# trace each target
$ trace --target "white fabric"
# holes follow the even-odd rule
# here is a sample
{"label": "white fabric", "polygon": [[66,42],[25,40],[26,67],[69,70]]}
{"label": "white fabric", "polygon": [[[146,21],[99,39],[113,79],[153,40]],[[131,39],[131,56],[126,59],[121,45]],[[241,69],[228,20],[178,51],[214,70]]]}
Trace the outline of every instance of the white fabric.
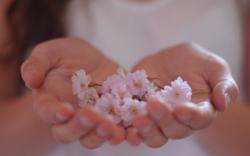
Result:
{"label": "white fabric", "polygon": [[[217,53],[227,60],[237,81],[241,87],[242,71],[241,73],[242,57],[241,34],[240,27],[239,14],[234,0],[140,0],[103,0],[73,0],[69,8],[67,19],[69,36],[75,36],[80,37],[88,41],[98,48],[105,54],[115,60],[128,69],[140,59],[149,54],[185,41],[193,41]],[[177,141],[170,141],[170,143],[159,149],[151,149],[144,146],[136,147],[131,147],[125,143],[117,147],[107,145],[95,151],[90,151],[82,148],[77,144],[62,147],[50,155],[55,156],[81,156],[126,156],[130,155],[157,156],[206,156],[211,155],[204,149],[199,144],[194,136],[189,138]]]}

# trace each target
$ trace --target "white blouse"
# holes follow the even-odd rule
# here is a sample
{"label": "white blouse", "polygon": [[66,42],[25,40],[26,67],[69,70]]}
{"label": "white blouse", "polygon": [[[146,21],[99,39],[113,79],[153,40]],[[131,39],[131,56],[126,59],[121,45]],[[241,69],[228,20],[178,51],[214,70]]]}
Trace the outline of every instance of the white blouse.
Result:
{"label": "white blouse", "polygon": [[[68,31],[68,35],[83,38],[91,43],[106,55],[115,60],[128,69],[132,67],[135,63],[146,55],[150,54],[182,42],[190,41],[195,42],[219,54],[229,63],[236,80],[241,88],[242,84],[242,41],[240,20],[238,9],[234,0],[138,0],[73,0],[68,9],[67,19],[66,17]],[[82,148],[78,143],[60,147],[49,155],[54,156],[126,156],[130,155],[157,156],[207,156],[211,155],[198,142],[195,136],[176,141],[171,141],[165,146],[159,149],[151,149],[143,145],[139,147],[132,147],[125,143],[118,146],[114,146],[106,145],[97,150],[92,151]]]}

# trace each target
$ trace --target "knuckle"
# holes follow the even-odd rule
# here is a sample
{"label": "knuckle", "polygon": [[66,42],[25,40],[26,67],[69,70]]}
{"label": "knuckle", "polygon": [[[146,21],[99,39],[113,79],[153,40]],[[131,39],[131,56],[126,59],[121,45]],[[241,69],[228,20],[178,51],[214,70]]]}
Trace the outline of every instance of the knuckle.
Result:
{"label": "knuckle", "polygon": [[196,55],[204,57],[202,54],[204,53],[205,55],[207,52],[208,51],[196,43],[194,42],[185,42],[178,44],[174,46],[171,48],[168,49],[174,53],[177,53],[178,55],[180,54],[184,54],[188,53],[194,56],[198,56]]}
{"label": "knuckle", "polygon": [[61,48],[63,44],[62,44],[60,40],[59,41],[57,40],[51,40],[53,41],[48,41],[37,45],[37,47],[36,45],[32,51],[30,58],[30,59],[32,58],[34,60],[39,60],[40,56],[43,56],[50,59],[53,58],[57,57],[59,54]]}
{"label": "knuckle", "polygon": [[38,44],[38,45],[34,47],[34,48],[32,51],[33,56],[34,54],[38,54],[50,51],[51,47],[51,44],[50,44],[46,42],[44,43]]}
{"label": "knuckle", "polygon": [[221,57],[214,53],[209,53],[208,57],[207,58],[207,62],[210,67],[212,66],[214,70],[215,69],[217,71],[223,71],[221,70],[226,71],[224,70],[228,71],[229,74],[230,72],[229,64]]}

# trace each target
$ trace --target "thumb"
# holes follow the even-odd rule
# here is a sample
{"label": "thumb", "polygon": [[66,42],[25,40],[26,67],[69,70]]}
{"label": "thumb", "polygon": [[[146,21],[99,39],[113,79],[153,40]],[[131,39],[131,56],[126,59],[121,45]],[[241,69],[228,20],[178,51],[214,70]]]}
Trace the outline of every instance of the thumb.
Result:
{"label": "thumb", "polygon": [[21,73],[22,77],[25,82],[26,86],[31,89],[35,89],[39,88],[42,84],[45,78],[47,73],[55,66],[58,59],[58,55],[53,50],[52,52],[50,47],[45,43],[42,44],[37,46],[32,52],[31,56],[22,64],[21,69]]}
{"label": "thumb", "polygon": [[208,76],[208,81],[212,90],[212,94],[211,98],[212,102],[217,110],[220,111],[224,111],[227,107],[230,104],[234,103],[237,99],[238,94],[239,90],[237,85],[232,76],[228,65],[225,61],[218,57],[214,57],[210,63],[208,65],[208,72],[207,70]]}
{"label": "thumb", "polygon": [[212,101],[215,105],[217,110],[222,111],[224,111],[227,107],[229,105],[235,102],[237,98],[238,92],[238,88],[236,84],[233,80],[228,78],[229,79],[221,80],[223,81],[218,81],[214,87],[213,88],[212,97]]}

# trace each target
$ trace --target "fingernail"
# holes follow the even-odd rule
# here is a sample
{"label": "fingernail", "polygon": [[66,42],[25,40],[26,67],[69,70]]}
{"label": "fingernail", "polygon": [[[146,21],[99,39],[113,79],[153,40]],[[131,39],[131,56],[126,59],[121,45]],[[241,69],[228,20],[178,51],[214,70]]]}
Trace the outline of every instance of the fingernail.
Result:
{"label": "fingernail", "polygon": [[183,114],[178,117],[181,121],[185,123],[189,123],[191,120],[191,115],[189,114]]}
{"label": "fingernail", "polygon": [[225,93],[226,105],[227,106],[229,106],[231,103],[231,96],[227,93]]}
{"label": "fingernail", "polygon": [[82,124],[82,126],[90,128],[94,126],[94,125],[90,120],[83,116],[84,117],[82,117],[79,119],[81,124]]}
{"label": "fingernail", "polygon": [[96,132],[99,137],[106,138],[110,137],[110,132],[107,130],[109,129],[104,126],[102,125],[98,127],[96,131]]}

